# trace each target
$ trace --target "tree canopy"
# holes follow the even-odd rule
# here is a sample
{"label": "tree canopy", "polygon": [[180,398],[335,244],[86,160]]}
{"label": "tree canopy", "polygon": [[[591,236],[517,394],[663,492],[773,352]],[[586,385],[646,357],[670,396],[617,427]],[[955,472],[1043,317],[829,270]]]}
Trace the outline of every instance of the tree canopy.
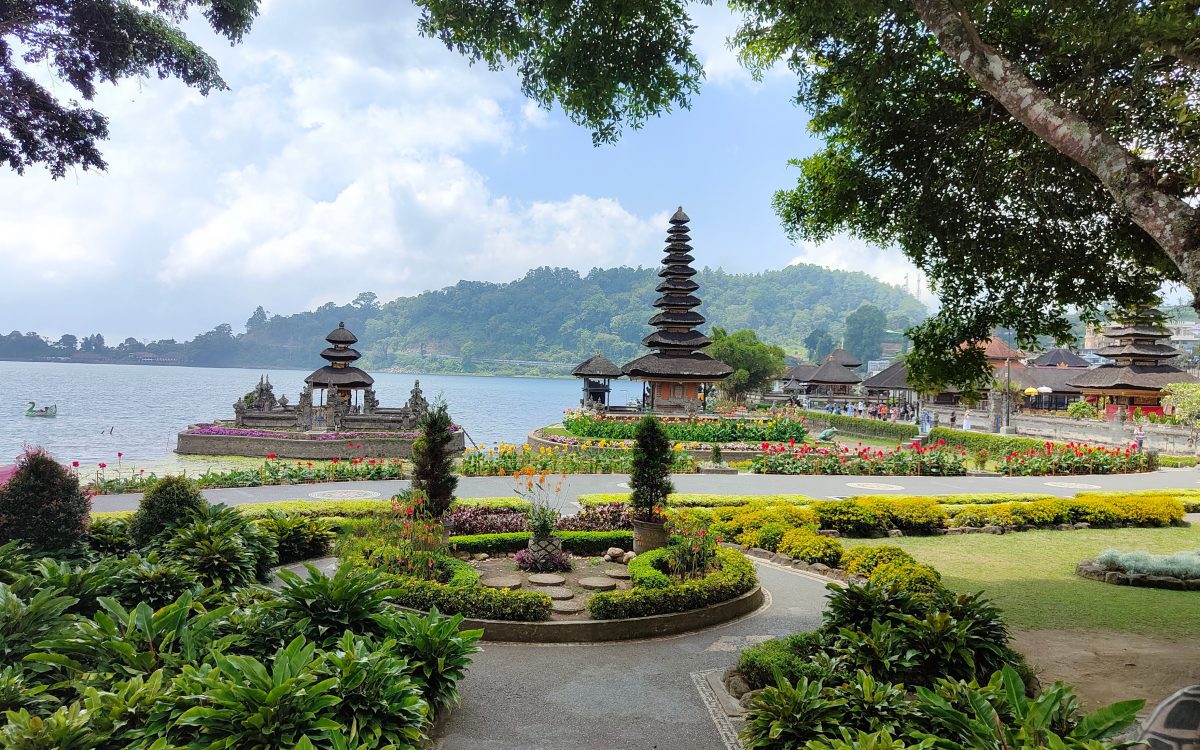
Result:
{"label": "tree canopy", "polygon": [[26,71],[35,66],[49,70],[53,76],[74,89],[86,102],[94,99],[98,84],[133,77],[176,78],[204,94],[226,88],[214,60],[178,28],[193,6],[200,7],[212,30],[236,44],[249,28],[258,11],[259,0],[123,0],[119,2],[91,2],[87,0],[5,0],[0,3],[0,161],[19,173],[34,165],[42,165],[55,177],[62,177],[68,168],[105,169],[98,143],[108,137],[108,120],[103,114],[74,100],[64,102]]}
{"label": "tree canopy", "polygon": [[865,363],[873,359],[878,359],[881,353],[882,343],[886,332],[887,318],[883,311],[871,304],[863,304],[846,318],[844,340],[844,348],[861,362]]}
{"label": "tree canopy", "polygon": [[[1194,0],[1155,2],[1070,0],[731,0],[746,22],[731,41],[756,74],[782,62],[800,79],[795,101],[811,112],[810,127],[825,143],[816,154],[796,161],[797,186],[777,194],[774,205],[791,237],[820,241],[843,231],[880,245],[897,245],[928,274],[942,301],[941,313],[912,330],[917,351],[909,372],[919,382],[983,383],[989,375],[978,349],[960,344],[985,340],[996,325],[1012,328],[1022,342],[1069,336],[1068,311],[1096,321],[1104,304],[1132,305],[1144,300],[1166,281],[1183,281],[1194,294],[1200,289],[1200,85],[1200,18]],[[422,31],[493,67],[514,65],[535,102],[556,103],[603,142],[659,113],[690,104],[702,75],[691,46],[693,29],[683,0],[529,3],[522,0],[423,0]],[[588,40],[593,27],[607,32]]]}
{"label": "tree canopy", "polygon": [[719,384],[719,388],[733,401],[741,403],[749,392],[761,389],[784,372],[785,368],[783,348],[760,342],[753,330],[742,330],[729,334],[722,328],[715,326],[712,330],[712,344],[705,350],[709,355],[733,368],[734,372]]}

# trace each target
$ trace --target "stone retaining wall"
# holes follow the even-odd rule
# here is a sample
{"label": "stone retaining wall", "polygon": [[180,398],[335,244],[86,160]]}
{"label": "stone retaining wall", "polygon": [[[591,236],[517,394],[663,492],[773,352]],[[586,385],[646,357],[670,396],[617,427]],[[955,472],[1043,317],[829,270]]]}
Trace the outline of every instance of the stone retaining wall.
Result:
{"label": "stone retaining wall", "polygon": [[[407,458],[411,456],[413,439],[360,437],[352,441],[361,448],[350,448],[345,440],[319,440],[298,438],[294,439],[220,435],[205,435],[182,432],[177,435],[176,453],[194,455],[264,457],[273,454],[283,459],[325,460],[334,458],[347,459],[364,456],[370,458]],[[460,431],[453,434],[450,447],[453,452],[463,451],[464,434]]]}
{"label": "stone retaining wall", "polygon": [[1082,577],[1110,584],[1175,590],[1182,591],[1200,591],[1200,579],[1182,579],[1170,576],[1159,576],[1119,571],[1108,570],[1091,559],[1082,561],[1077,567],[1076,574]]}

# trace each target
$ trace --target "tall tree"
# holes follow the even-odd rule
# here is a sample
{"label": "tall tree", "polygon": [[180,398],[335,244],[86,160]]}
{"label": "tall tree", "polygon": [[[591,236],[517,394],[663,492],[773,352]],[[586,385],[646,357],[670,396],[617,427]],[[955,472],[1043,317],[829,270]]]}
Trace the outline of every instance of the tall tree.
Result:
{"label": "tall tree", "polygon": [[36,164],[44,165],[54,177],[62,177],[70,167],[105,169],[98,143],[108,136],[107,117],[75,101],[64,102],[26,71],[35,68],[45,70],[74,89],[87,102],[95,97],[97,84],[132,77],[176,78],[204,94],[227,88],[213,59],[178,28],[193,6],[200,8],[212,29],[234,43],[239,42],[258,12],[258,0],[8,0],[0,3],[0,161],[19,173]]}
{"label": "tall tree", "polygon": [[720,389],[733,401],[742,402],[748,393],[760,389],[782,374],[785,369],[784,352],[781,347],[769,345],[758,340],[757,336],[752,330],[741,330],[729,335],[723,328],[713,327],[712,332],[712,343],[706,350],[709,355],[733,368],[734,372],[719,384]]}
{"label": "tall tree", "polygon": [[868,304],[863,304],[846,318],[845,325],[844,348],[864,363],[880,357],[882,343],[887,329],[887,317],[878,307]]}
{"label": "tall tree", "polygon": [[805,348],[813,362],[818,364],[822,361],[832,352],[836,345],[836,343],[831,334],[824,328],[815,328],[804,338],[804,344]]}
{"label": "tall tree", "polygon": [[[784,61],[800,79],[797,101],[812,112],[810,127],[826,141],[820,153],[794,162],[800,174],[797,188],[776,195],[775,206],[791,236],[819,241],[844,231],[881,245],[897,245],[928,274],[942,301],[941,312],[912,331],[917,350],[909,371],[917,380],[982,383],[989,372],[979,350],[960,343],[984,340],[995,325],[1011,327],[1026,343],[1043,334],[1065,341],[1071,307],[1092,321],[1109,301],[1124,306],[1143,301],[1166,280],[1178,280],[1200,293],[1200,18],[1195,1],[1073,0],[731,0],[746,20],[732,43],[756,74]],[[417,0],[424,10],[421,30],[494,67],[515,64],[528,95],[545,106],[556,103],[603,142],[673,106],[689,106],[702,73],[694,53],[686,0],[646,0],[592,41],[585,37],[599,16],[630,5],[619,0],[582,4],[558,0],[532,5],[521,0]]]}

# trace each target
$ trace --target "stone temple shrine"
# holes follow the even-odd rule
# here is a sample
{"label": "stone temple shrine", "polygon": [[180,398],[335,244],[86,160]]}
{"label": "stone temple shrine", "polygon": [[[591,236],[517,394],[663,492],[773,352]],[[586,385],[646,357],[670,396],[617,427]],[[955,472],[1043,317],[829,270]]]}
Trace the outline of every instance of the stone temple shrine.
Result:
{"label": "stone temple shrine", "polygon": [[[234,418],[209,424],[194,425],[178,436],[176,452],[184,454],[260,456],[275,455],[282,458],[337,458],[341,454],[329,448],[346,444],[337,438],[346,437],[354,444],[367,446],[361,454],[379,457],[401,457],[411,454],[411,442],[416,436],[419,421],[430,406],[416,380],[407,402],[396,409],[381,406],[374,389],[374,378],[353,364],[362,356],[353,346],[359,339],[342,323],[324,339],[329,345],[318,355],[328,363],[307,375],[296,405],[292,405],[285,396],[276,397],[272,383],[265,375],[254,388],[233,404]],[[457,429],[451,449],[462,450],[463,432]]]}

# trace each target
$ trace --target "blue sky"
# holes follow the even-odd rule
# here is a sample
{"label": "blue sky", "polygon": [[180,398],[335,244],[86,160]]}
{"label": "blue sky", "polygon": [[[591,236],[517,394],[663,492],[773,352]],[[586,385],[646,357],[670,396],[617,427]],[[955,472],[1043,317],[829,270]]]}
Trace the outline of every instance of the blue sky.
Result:
{"label": "blue sky", "polygon": [[[668,215],[681,203],[691,216],[698,263],[740,272],[780,268],[797,260],[868,272],[897,285],[913,270],[901,255],[841,237],[821,247],[792,245],[769,207],[772,194],[795,180],[786,160],[809,153],[817,146],[805,130],[805,113],[791,104],[795,78],[781,70],[755,83],[723,45],[736,20],[722,7],[696,6],[697,46],[709,77],[692,110],[670,114],[626,135],[618,145],[594,148],[588,132],[523,100],[513,74],[472,67],[436,42],[418,37],[412,5],[369,0],[333,4],[316,0],[269,0],[244,43],[232,48],[193,22],[188,31],[216,57],[232,90],[203,97],[174,81],[135,80],[104,88],[95,105],[111,118],[107,173],[76,173],[56,182],[40,171],[0,176],[0,259],[22,283],[12,285],[0,304],[4,330],[182,339],[226,321],[238,330],[257,304],[283,314],[373,291],[386,299],[452,284],[461,278],[506,282],[541,264],[574,267],[657,264]],[[73,91],[59,82],[55,92],[68,99]]]}

